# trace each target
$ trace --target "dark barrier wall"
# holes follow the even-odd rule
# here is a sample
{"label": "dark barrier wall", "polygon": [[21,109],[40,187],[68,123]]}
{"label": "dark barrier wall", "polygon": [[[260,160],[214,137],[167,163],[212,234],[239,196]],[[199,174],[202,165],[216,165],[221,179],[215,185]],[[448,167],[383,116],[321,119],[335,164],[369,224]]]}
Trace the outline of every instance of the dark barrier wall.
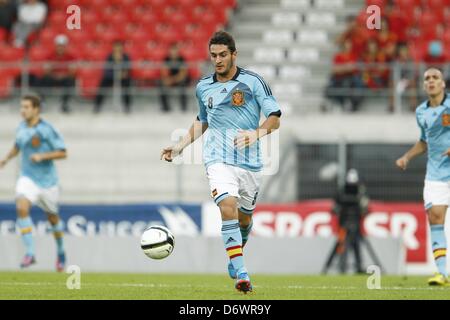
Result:
{"label": "dark barrier wall", "polygon": [[[404,171],[398,169],[395,165],[395,160],[410,148],[413,144],[393,144],[349,143],[346,147],[347,168],[354,168],[358,170],[361,178],[366,186],[368,194],[371,199],[387,201],[410,201],[421,202],[426,166],[426,155],[417,158],[409,164],[408,170]],[[336,180],[328,181],[320,180],[319,174],[321,169],[328,164],[338,161],[338,144],[298,144],[297,149],[298,168],[297,173],[297,190],[298,200],[333,197],[336,192]]]}

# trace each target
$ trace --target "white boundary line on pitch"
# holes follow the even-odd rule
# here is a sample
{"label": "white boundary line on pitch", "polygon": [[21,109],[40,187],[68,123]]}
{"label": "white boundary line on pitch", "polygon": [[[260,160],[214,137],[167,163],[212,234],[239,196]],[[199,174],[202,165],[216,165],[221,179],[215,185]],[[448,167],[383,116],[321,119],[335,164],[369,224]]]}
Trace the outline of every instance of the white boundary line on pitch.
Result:
{"label": "white boundary line on pitch", "polygon": [[[97,282],[99,283],[82,282],[83,287],[107,286],[116,287],[132,287],[165,288],[173,287],[180,288],[212,287],[217,288],[215,285],[203,285],[181,284],[173,284],[135,283],[105,283]],[[319,290],[355,290],[368,289],[364,287],[348,286],[298,286],[294,285],[284,286],[266,286],[268,285],[261,286],[255,285],[254,289],[296,289]],[[448,288],[442,287],[402,287],[394,286],[392,287],[383,287],[377,290],[368,290],[371,291],[420,291],[443,290],[449,290]],[[47,282],[0,282],[0,287],[3,286],[59,286],[61,283]],[[228,288],[227,284],[222,286],[227,288]]]}

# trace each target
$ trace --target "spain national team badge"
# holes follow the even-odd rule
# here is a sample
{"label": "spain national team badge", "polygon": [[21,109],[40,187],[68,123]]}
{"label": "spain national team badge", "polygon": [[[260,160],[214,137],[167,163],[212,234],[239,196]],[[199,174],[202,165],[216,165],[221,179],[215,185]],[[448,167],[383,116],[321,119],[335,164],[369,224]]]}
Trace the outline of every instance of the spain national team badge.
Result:
{"label": "spain national team badge", "polygon": [[442,125],[445,126],[450,126],[450,114],[443,114],[442,117]]}
{"label": "spain national team badge", "polygon": [[232,94],[232,105],[235,106],[239,107],[244,105],[245,101],[244,92],[238,89],[236,89]]}
{"label": "spain national team badge", "polygon": [[31,140],[31,143],[32,147],[36,148],[39,147],[41,143],[40,138],[38,135],[34,135]]}

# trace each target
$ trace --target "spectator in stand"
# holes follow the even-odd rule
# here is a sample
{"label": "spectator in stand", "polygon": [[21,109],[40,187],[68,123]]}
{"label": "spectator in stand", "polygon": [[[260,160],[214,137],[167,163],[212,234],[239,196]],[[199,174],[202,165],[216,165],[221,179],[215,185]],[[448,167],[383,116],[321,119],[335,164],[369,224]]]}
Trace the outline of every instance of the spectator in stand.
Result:
{"label": "spectator in stand", "polygon": [[190,80],[186,63],[184,59],[179,52],[178,44],[172,44],[170,47],[168,56],[164,59],[164,65],[161,70],[161,76],[160,87],[161,91],[160,98],[162,111],[167,112],[171,110],[168,99],[169,90],[175,88],[179,88],[180,92],[180,102],[182,111],[187,111],[187,95],[185,89],[189,84]]}
{"label": "spectator in stand", "polygon": [[407,41],[407,31],[409,26],[411,22],[404,13],[401,9],[394,5],[393,1],[388,1],[385,6],[383,12],[384,10],[384,18],[386,18],[388,22],[390,31],[397,36],[398,42],[403,42]]}
{"label": "spectator in stand", "polygon": [[411,111],[415,111],[417,104],[418,104],[417,87],[419,72],[416,65],[413,61],[410,55],[409,49],[406,43],[399,43],[397,47],[396,67],[400,68],[400,79],[398,83],[394,86],[392,86],[392,94],[390,100],[389,111],[392,112],[394,111],[394,89],[396,93],[401,95],[406,92],[409,100],[409,106]]}
{"label": "spectator in stand", "polygon": [[346,18],[347,25],[344,32],[337,38],[336,42],[339,46],[343,46],[346,40],[350,40],[352,43],[352,50],[354,54],[357,58],[361,57],[365,49],[366,43],[371,36],[371,32],[365,26],[359,25],[357,20],[355,16],[350,16]]}
{"label": "spectator in stand", "polygon": [[124,112],[129,113],[131,110],[131,97],[129,91],[131,83],[130,70],[130,63],[131,61],[129,57],[124,51],[123,43],[120,41],[115,41],[113,47],[113,51],[107,58],[103,76],[95,101],[94,112],[99,113],[103,102],[105,89],[114,85],[114,81],[116,76],[119,78],[116,80],[121,82],[121,89]]}
{"label": "spectator in stand", "polygon": [[12,28],[12,27],[17,15],[17,7],[15,1],[11,0],[0,0],[0,29],[3,29],[8,35]]}
{"label": "spectator in stand", "polygon": [[387,62],[395,60],[396,56],[396,49],[398,38],[396,34],[390,31],[389,26],[388,20],[384,18],[381,21],[381,30],[377,34],[376,39],[378,43],[379,49],[383,54]]}
{"label": "spectator in stand", "polygon": [[425,55],[424,60],[429,66],[430,67],[432,66],[441,67],[440,64],[444,64],[446,62],[446,58],[444,53],[443,46],[442,42],[439,40],[432,40],[434,41],[430,41],[428,45],[427,52]]}
{"label": "spectator in stand", "polygon": [[[356,90],[363,88],[363,84],[361,80],[360,74],[357,68],[357,58],[352,49],[352,40],[346,39],[341,49],[334,57],[334,63],[330,80],[328,85],[325,90],[325,97],[338,102],[344,110],[347,101],[349,101],[351,111],[356,111],[360,105],[362,95]],[[326,111],[326,107],[323,103],[322,108],[321,106],[322,111]]]}
{"label": "spectator in stand", "polygon": [[45,92],[48,88],[62,88],[63,92],[61,96],[61,110],[65,113],[70,113],[69,101],[74,89],[75,83],[75,58],[68,50],[68,37],[62,34],[55,37],[55,51],[49,55],[46,59],[49,63],[45,65],[44,76],[40,79],[35,79],[33,84],[44,89]]}
{"label": "spectator in stand", "polygon": [[379,50],[378,43],[376,39],[370,39],[367,43],[366,50],[363,56],[362,61],[363,63],[368,64],[363,71],[363,81],[366,87],[373,89],[387,88],[389,81],[389,67],[381,65],[387,62],[386,58],[383,52]]}
{"label": "spectator in stand", "polygon": [[25,0],[25,2],[20,4],[18,8],[18,18],[17,22],[13,25],[13,32],[15,37],[14,44],[17,47],[23,47],[27,40],[29,35],[41,27],[45,21],[47,13],[47,6],[43,3],[36,0]]}

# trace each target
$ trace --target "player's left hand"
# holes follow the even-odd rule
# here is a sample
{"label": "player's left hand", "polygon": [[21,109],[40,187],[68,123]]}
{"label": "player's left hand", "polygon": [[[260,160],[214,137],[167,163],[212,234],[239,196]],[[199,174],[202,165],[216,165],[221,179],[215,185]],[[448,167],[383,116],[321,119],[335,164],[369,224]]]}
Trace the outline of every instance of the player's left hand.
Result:
{"label": "player's left hand", "polygon": [[31,155],[30,158],[31,161],[37,163],[39,163],[44,160],[42,155],[40,154],[36,154],[38,153]]}
{"label": "player's left hand", "polygon": [[257,131],[247,130],[239,130],[237,135],[234,140],[234,144],[236,148],[240,149],[244,149],[246,147],[250,146],[258,140],[258,138]]}
{"label": "player's left hand", "polygon": [[442,154],[443,156],[447,156],[450,157],[450,148],[446,150],[447,151]]}

